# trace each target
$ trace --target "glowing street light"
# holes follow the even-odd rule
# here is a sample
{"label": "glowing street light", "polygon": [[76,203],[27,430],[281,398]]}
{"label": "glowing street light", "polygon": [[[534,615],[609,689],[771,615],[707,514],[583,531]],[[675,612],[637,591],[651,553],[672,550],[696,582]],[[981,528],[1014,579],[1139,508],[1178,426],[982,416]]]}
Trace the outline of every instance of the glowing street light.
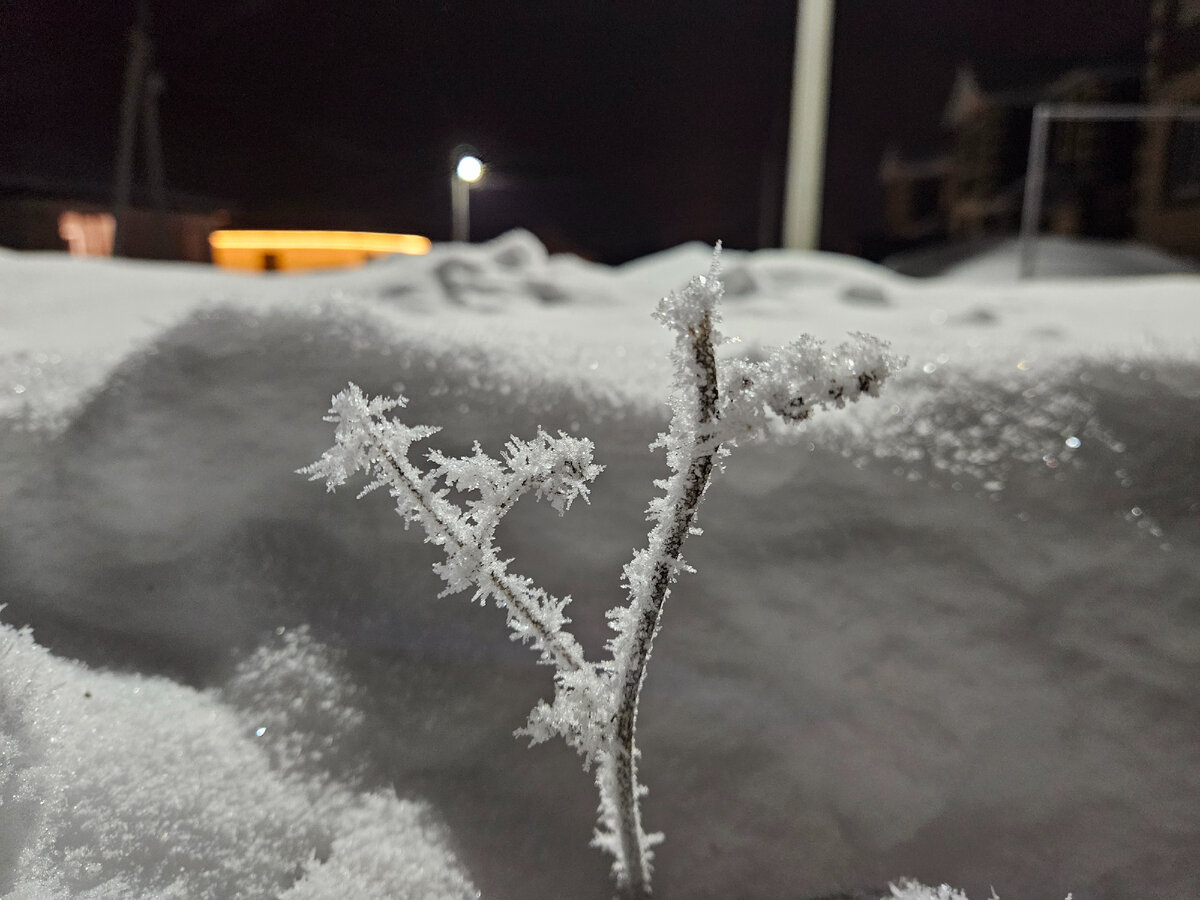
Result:
{"label": "glowing street light", "polygon": [[484,166],[480,159],[468,148],[460,146],[453,151],[451,159],[453,170],[451,177],[452,215],[452,226],[453,240],[461,242],[470,242],[469,208],[469,195],[471,186],[480,181],[484,173]]}
{"label": "glowing street light", "polygon": [[466,155],[459,160],[456,169],[457,177],[463,181],[470,183],[474,183],[480,180],[483,173],[483,164],[477,157],[470,155]]}

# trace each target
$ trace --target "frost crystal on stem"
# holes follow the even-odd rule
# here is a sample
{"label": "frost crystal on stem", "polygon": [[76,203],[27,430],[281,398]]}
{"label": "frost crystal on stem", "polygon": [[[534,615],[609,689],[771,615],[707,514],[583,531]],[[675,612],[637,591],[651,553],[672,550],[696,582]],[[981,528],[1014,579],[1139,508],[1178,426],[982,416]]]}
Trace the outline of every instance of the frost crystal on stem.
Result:
{"label": "frost crystal on stem", "polygon": [[[681,554],[688,535],[698,533],[696,513],[719,460],[739,441],[760,437],[783,425],[803,421],[822,408],[839,408],[866,395],[875,396],[886,377],[901,364],[879,340],[860,334],[831,352],[807,335],[758,362],[738,360],[718,366],[718,304],[722,294],[718,244],[709,273],[661,301],[655,315],[674,335],[670,428],[651,446],[665,449],[671,476],[655,483],[664,493],[650,501],[648,544],[622,570],[629,603],[606,613],[614,634],[605,645],[611,656],[595,664],[585,659],[564,611],[571,597],[556,598],[512,571],[493,541],[498,523],[519,498],[530,491],[562,515],[579,496],[587,500],[590,484],[601,472],[589,440],[540,431],[532,441],[511,438],[498,459],[487,455],[477,443],[472,455],[455,459],[430,450],[425,470],[409,459],[413,444],[437,433],[437,427],[405,425],[388,415],[406,404],[405,399],[367,398],[355,384],[335,396],[327,420],[336,425],[334,446],[301,472],[333,489],[361,470],[369,480],[362,494],[386,487],[405,523],[417,523],[446,557],[433,567],[447,585],[443,595],[473,588],[475,601],[493,600],[505,610],[513,638],[532,644],[542,662],[554,666],[554,700],[539,702],[520,731],[535,743],[560,735],[594,769],[601,802],[593,845],[612,853],[617,888],[628,898],[650,897],[652,848],[663,836],[643,831],[639,801],[646,791],[637,778],[638,751],[635,740],[639,697],[666,601],[680,573],[690,571]],[[456,505],[450,492],[476,496]]]}

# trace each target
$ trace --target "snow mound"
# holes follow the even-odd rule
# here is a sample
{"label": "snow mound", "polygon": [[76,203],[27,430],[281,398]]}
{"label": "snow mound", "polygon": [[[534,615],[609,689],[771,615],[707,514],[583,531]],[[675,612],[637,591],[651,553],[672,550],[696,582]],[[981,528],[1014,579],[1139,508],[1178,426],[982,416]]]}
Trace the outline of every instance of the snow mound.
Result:
{"label": "snow mound", "polygon": [[[649,319],[656,299],[708,264],[709,250],[698,246],[617,270],[547,255],[525,234],[486,246],[440,245],[427,257],[381,262],[350,273],[253,277],[185,267],[0,254],[0,597],[6,622],[32,625],[51,656],[18,631],[0,631],[0,896],[390,896],[470,896],[472,882],[493,897],[610,897],[604,859],[586,846],[595,793],[562,748],[527,749],[511,735],[546,688],[546,674],[504,638],[491,610],[438,601],[429,548],[383,504],[326,495],[292,473],[329,444],[321,413],[345,383],[411,396],[411,421],[446,426],[430,444],[456,456],[559,429],[593,438],[603,473],[587,506],[560,520],[536,505],[514,509],[499,540],[524,572],[574,601],[581,645],[600,647],[623,563],[647,535],[643,512],[664,460],[645,449],[663,425],[668,336]],[[666,832],[655,878],[673,897],[825,897],[836,884],[881,885],[901,871],[988,898],[990,882],[1006,896],[1196,896],[1200,768],[1196,584],[1200,582],[1200,312],[1194,276],[992,284],[913,279],[829,254],[728,253],[725,332],[743,338],[722,351],[758,360],[764,348],[809,332],[834,343],[852,329],[885,336],[912,363],[877,403],[811,425],[791,443],[745,448],[705,500],[692,577],[680,582],[643,700],[648,826]],[[434,270],[447,262],[458,298]]]}
{"label": "snow mound", "polygon": [[[1148,276],[1170,274],[1193,274],[1200,271],[1200,266],[1147,245],[1128,242],[1049,235],[1037,237],[1034,275],[1039,279],[1069,279]],[[999,283],[1016,281],[1019,276],[1021,249],[1017,238],[1004,238],[975,242],[946,245],[898,254],[885,260],[884,265],[900,273],[918,277],[935,277],[954,282]]]}
{"label": "snow mound", "polygon": [[[0,893],[13,898],[184,898],[200,900],[281,895],[288,898],[473,898],[478,896],[423,806],[385,793],[356,794],[323,779],[289,770],[295,760],[272,761],[258,737],[266,733],[215,697],[160,678],[102,672],[53,656],[35,643],[30,633],[0,625]],[[267,653],[257,659],[259,673],[279,668],[280,662]],[[295,640],[282,652],[295,658],[300,644]],[[258,701],[286,699],[265,690]],[[306,687],[322,683],[319,668]],[[261,676],[256,681],[269,686],[278,677]],[[303,690],[300,696],[320,695],[319,690]],[[249,667],[242,680],[254,678]]]}

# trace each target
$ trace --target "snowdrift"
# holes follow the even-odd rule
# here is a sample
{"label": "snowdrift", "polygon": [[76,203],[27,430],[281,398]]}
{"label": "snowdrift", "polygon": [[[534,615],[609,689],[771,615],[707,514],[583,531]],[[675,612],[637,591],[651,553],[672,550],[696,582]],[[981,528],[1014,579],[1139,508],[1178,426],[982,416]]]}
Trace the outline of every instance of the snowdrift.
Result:
{"label": "snowdrift", "polygon": [[[377,498],[329,497],[293,472],[328,447],[327,401],[347,383],[411,398],[405,421],[445,426],[432,445],[458,455],[546,428],[592,437],[605,474],[563,520],[544,508],[519,506],[503,524],[499,543],[546,589],[573,597],[574,630],[590,652],[607,637],[602,612],[620,601],[619,569],[645,537],[644,508],[665,463],[645,448],[665,423],[667,338],[648,316],[659,296],[707,268],[709,249],[690,245],[614,270],[551,256],[520,232],[487,246],[438,246],[432,254],[334,275],[252,278],[184,267],[0,254],[0,716],[0,894],[22,897],[608,897],[607,860],[587,847],[595,797],[574,756],[555,744],[528,750],[510,735],[550,687],[548,673],[505,637],[501,612],[438,599],[432,551]],[[854,329],[891,339],[910,365],[877,402],[806,426],[789,440],[740,450],[708,494],[688,556],[699,571],[676,586],[643,698],[640,736],[647,828],[665,831],[654,878],[661,897],[815,897],[910,876],[984,896],[1188,897],[1200,893],[1200,698],[1200,284],[1191,276],[995,285],[908,278],[837,256],[727,253],[726,352],[753,355],[806,331],[834,341]]]}

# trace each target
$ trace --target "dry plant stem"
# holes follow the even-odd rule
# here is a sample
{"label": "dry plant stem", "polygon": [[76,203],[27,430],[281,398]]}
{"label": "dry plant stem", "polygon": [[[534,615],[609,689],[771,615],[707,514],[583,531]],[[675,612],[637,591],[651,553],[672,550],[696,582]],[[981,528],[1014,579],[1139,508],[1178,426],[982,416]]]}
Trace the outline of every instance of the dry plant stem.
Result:
{"label": "dry plant stem", "polygon": [[[613,655],[600,664],[588,664],[563,612],[571,597],[556,598],[510,571],[494,542],[498,522],[519,498],[531,492],[563,514],[603,469],[592,462],[593,445],[588,440],[540,432],[533,442],[512,437],[500,459],[486,455],[476,443],[474,455],[455,459],[430,450],[428,472],[409,459],[411,445],[439,431],[433,426],[410,426],[386,414],[406,404],[405,398],[366,397],[355,384],[333,397],[327,421],[336,423],[334,446],[301,472],[332,490],[360,471],[372,479],[362,494],[387,486],[405,523],[418,523],[447,557],[433,569],[448,585],[442,596],[475,587],[477,601],[495,600],[506,609],[513,638],[532,641],[542,662],[554,664],[554,702],[538,702],[520,733],[537,743],[559,735],[585,758],[585,769],[595,766],[601,805],[593,845],[613,854],[618,891],[631,900],[651,898],[651,846],[663,838],[645,833],[641,824],[636,728],[641,689],[667,598],[680,571],[691,571],[682,558],[683,543],[694,532],[697,510],[725,446],[767,435],[777,426],[806,420],[817,409],[837,408],[878,392],[879,385],[901,364],[882,342],[863,334],[827,353],[818,340],[805,335],[759,362],[736,358],[728,362],[728,384],[719,392],[714,321],[721,292],[716,255],[709,276],[694,278],[686,289],[663,300],[655,316],[674,333],[675,376],[670,427],[651,447],[665,447],[670,473],[648,508],[649,542],[623,569],[628,603],[607,613],[616,636],[606,645]],[[449,491],[479,495],[462,507],[446,498]]]}
{"label": "dry plant stem", "polygon": [[697,433],[689,468],[672,474],[672,481],[682,480],[682,489],[671,516],[659,522],[650,536],[651,552],[661,547],[651,584],[651,597],[641,617],[628,657],[618,669],[625,674],[620,703],[616,713],[614,760],[618,790],[617,804],[621,843],[628,874],[624,895],[632,900],[643,900],[651,895],[649,871],[642,865],[647,850],[642,845],[635,736],[639,698],[654,638],[660,629],[663,609],[680,563],[683,544],[692,528],[698,506],[710,479],[719,447],[703,427],[714,422],[719,397],[711,315],[705,312],[696,327],[690,330],[695,363],[704,380],[697,385],[700,429]]}

